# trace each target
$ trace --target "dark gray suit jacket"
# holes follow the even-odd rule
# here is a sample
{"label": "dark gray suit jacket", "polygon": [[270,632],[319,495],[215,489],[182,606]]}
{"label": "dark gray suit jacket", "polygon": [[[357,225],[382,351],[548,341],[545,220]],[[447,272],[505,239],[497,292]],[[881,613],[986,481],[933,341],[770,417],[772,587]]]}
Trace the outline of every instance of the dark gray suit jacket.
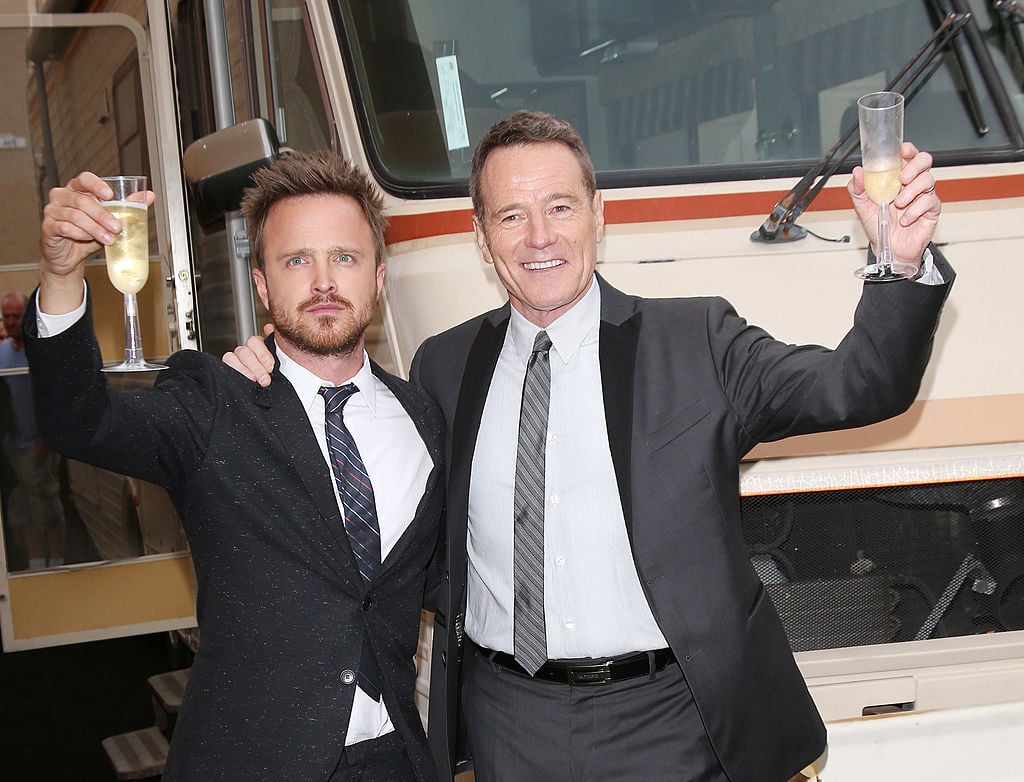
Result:
{"label": "dark gray suit jacket", "polygon": [[413,698],[416,649],[428,564],[438,545],[442,499],[442,420],[436,404],[420,390],[374,366],[372,372],[390,388],[409,413],[435,462],[413,520],[366,589],[356,568],[336,502],[332,478],[294,389],[275,367],[272,385],[262,390],[211,355],[187,350],[173,355],[153,388],[126,393],[107,389],[89,315],[60,336],[38,339],[34,295],[24,321],[40,431],[48,446],[68,456],[166,487],[188,534],[198,585],[197,614],[202,638],[174,734],[164,779],[209,782],[220,780],[328,780],[342,755],[355,686],[343,682],[343,672],[357,670],[364,635],[379,663],[386,706],[421,781],[436,779]]}
{"label": "dark gray suit jacket", "polygon": [[[749,560],[741,534],[738,467],[742,457],[758,443],[805,433],[865,425],[901,413],[913,401],[930,354],[938,317],[955,273],[933,249],[947,285],[931,286],[910,282],[866,285],[850,332],[836,349],[782,344],[738,316],[721,298],[643,299],[621,293],[601,280],[600,367],[609,443],[633,557],[653,613],[679,661],[719,760],[733,782],[779,782],[790,778],[824,751],[826,731],[794,660],[779,618]],[[413,362],[412,379],[440,402],[448,427],[447,594],[436,617],[429,720],[430,741],[442,775],[467,757],[458,696],[465,606],[467,522],[471,464],[484,403],[509,320],[508,304],[424,342]]]}

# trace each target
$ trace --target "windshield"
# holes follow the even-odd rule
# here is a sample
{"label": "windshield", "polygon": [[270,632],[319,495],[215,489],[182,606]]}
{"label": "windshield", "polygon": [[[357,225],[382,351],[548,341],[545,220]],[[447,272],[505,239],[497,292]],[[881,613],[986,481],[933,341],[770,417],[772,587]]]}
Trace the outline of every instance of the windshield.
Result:
{"label": "windshield", "polygon": [[[855,122],[857,97],[886,87],[925,45],[944,17],[931,0],[601,0],[336,0],[334,17],[352,67],[368,154],[381,179],[394,191],[426,196],[445,190],[464,191],[473,146],[490,123],[520,108],[548,111],[571,120],[586,141],[603,185],[748,179],[797,174],[832,148]],[[1011,2],[953,0],[952,9],[970,13],[970,20],[928,66],[924,56],[915,68],[921,75],[907,90],[906,138],[935,154],[939,164],[1018,158],[1022,150],[1022,27]]]}

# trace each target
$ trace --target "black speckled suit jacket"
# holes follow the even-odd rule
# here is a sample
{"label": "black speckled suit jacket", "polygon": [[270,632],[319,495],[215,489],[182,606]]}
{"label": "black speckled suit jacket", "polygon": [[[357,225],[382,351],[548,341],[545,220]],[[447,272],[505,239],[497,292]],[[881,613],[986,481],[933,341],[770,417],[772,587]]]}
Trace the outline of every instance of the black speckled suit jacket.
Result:
{"label": "black speckled suit jacket", "polygon": [[202,639],[178,720],[164,779],[212,782],[219,780],[328,780],[343,751],[355,686],[342,682],[342,671],[357,669],[364,634],[379,662],[386,706],[421,781],[436,779],[413,698],[418,630],[429,565],[437,549],[443,498],[443,424],[437,405],[420,390],[374,366],[372,372],[390,388],[409,413],[435,462],[414,518],[366,590],[356,569],[337,506],[330,473],[292,386],[276,369],[270,388],[259,388],[209,354],[186,350],[173,355],[153,388],[124,393],[107,388],[89,313],[71,329],[55,337],[38,339],[34,295],[24,319],[40,432],[48,446],[69,457],[159,484],[167,488],[188,535],[198,583],[197,613]]}

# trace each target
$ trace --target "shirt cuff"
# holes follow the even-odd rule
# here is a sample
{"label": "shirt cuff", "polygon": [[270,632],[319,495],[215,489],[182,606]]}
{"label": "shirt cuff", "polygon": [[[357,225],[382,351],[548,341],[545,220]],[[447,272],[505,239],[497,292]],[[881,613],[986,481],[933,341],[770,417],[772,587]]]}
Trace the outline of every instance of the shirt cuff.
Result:
{"label": "shirt cuff", "polygon": [[87,291],[87,284],[83,279],[83,292],[82,303],[73,311],[58,315],[51,315],[43,312],[38,305],[38,291],[36,295],[36,319],[38,335],[42,338],[57,336],[71,327],[83,317],[86,311]]}
{"label": "shirt cuff", "polygon": [[922,257],[920,273],[914,281],[926,285],[939,285],[946,284],[943,276],[935,266],[934,259],[930,246],[925,249]]}

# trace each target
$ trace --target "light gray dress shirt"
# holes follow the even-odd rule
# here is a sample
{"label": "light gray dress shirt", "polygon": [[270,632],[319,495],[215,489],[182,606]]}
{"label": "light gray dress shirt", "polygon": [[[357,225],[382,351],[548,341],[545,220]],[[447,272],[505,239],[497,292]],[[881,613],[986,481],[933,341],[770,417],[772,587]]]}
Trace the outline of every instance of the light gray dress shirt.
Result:
{"label": "light gray dress shirt", "polygon": [[[612,463],[604,412],[598,348],[600,309],[600,288],[593,282],[583,299],[546,329],[554,345],[550,353],[551,389],[545,472],[545,611],[549,659],[601,657],[668,646],[650,610],[633,561]],[[513,653],[513,494],[521,396],[526,367],[538,329],[512,308],[511,320],[485,403],[471,473],[468,546],[469,560],[466,631],[471,639],[488,648]]]}

